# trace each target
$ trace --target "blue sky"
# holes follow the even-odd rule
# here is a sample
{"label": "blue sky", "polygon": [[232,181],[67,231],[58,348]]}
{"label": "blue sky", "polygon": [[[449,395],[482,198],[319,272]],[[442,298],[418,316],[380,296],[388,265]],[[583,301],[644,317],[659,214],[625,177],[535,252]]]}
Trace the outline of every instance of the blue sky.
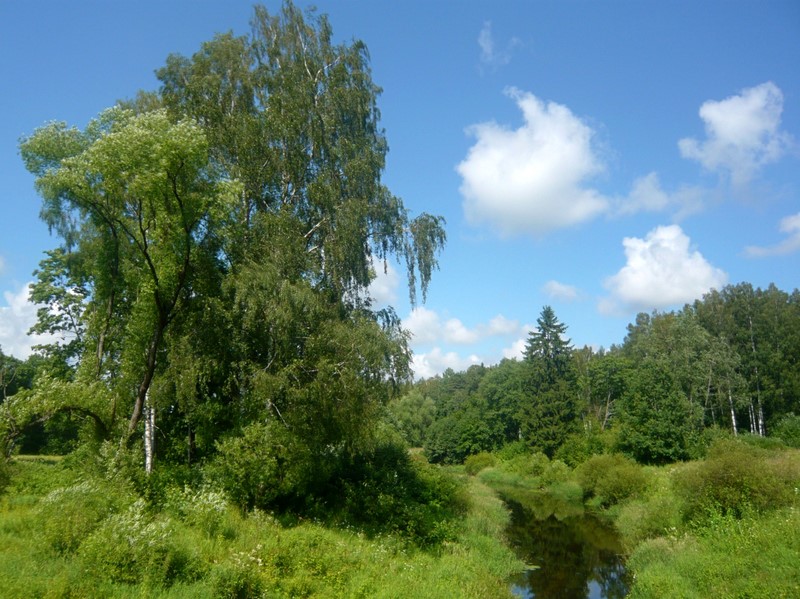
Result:
{"label": "blue sky", "polygon": [[[800,263],[800,4],[794,1],[546,2],[320,0],[314,4],[329,17],[337,40],[363,39],[370,50],[374,81],[383,88],[379,103],[390,148],[384,180],[414,214],[425,211],[446,216],[448,241],[425,304],[410,310],[400,267],[376,283],[375,297],[392,304],[414,335],[415,372],[422,377],[516,355],[543,305],[551,305],[576,345],[607,346],[621,342],[636,312],[677,308],[714,287],[745,281],[763,287],[771,283],[790,292],[798,286]],[[0,346],[4,352],[25,358],[36,341],[25,336],[36,309],[26,302],[26,287],[45,250],[58,244],[38,219],[39,201],[17,152],[19,137],[54,119],[81,127],[115,101],[158,86],[154,74],[170,53],[191,54],[217,31],[249,32],[251,2],[167,0],[149,2],[0,0],[0,319]],[[271,12],[280,4],[265,2]]]}

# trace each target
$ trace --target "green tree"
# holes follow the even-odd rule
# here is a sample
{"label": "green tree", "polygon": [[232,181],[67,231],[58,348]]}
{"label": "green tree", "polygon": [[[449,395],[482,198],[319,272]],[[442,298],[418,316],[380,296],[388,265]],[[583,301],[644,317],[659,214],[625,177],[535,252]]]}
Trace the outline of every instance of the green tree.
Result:
{"label": "green tree", "polygon": [[522,407],[520,415],[522,436],[530,446],[538,448],[551,458],[568,435],[576,429],[579,413],[574,375],[571,365],[572,346],[565,335],[567,327],[559,321],[550,306],[545,306],[537,320],[537,329],[530,333],[523,358],[528,366],[528,374],[526,388],[528,398]]}
{"label": "green tree", "polygon": [[431,398],[422,394],[419,390],[414,389],[400,397],[395,399],[388,404],[390,419],[397,427],[410,447],[422,447],[425,441],[428,429],[434,420],[436,411],[435,404]]}
{"label": "green tree", "polygon": [[[117,378],[118,389],[135,388],[124,438],[131,436],[140,421],[150,387],[157,370],[167,329],[191,297],[195,266],[213,227],[214,214],[229,197],[228,182],[214,180],[208,161],[208,147],[202,130],[190,120],[172,122],[164,110],[137,115],[121,109],[111,109],[92,122],[83,133],[51,123],[23,141],[21,150],[27,166],[37,177],[36,186],[45,203],[42,213],[49,226],[61,233],[68,247],[74,245],[84,265],[85,284],[93,298],[86,307],[87,334],[84,364],[94,357],[96,375]],[[60,153],[64,138],[78,141],[67,156]],[[40,314],[39,327],[48,328],[47,314]],[[113,326],[117,338],[109,343],[108,335]]]}
{"label": "green tree", "polygon": [[[381,263],[394,258],[406,263],[411,301],[424,297],[445,238],[443,219],[425,213],[412,219],[402,202],[380,182],[388,144],[379,125],[378,96],[364,43],[334,44],[328,20],[285,3],[276,16],[257,6],[250,37],[217,36],[190,58],[172,56],[158,73],[162,86],[157,94],[144,93],[97,118],[83,131],[60,124],[48,125],[22,142],[22,155],[44,200],[42,217],[63,238],[62,261],[52,267],[64,288],[74,283],[88,292],[82,304],[81,350],[75,386],[104,385],[110,416],[96,414],[111,430],[123,409],[127,417],[118,434],[125,441],[138,429],[148,407],[160,410],[158,453],[168,459],[194,459],[237,444],[232,440],[245,433],[272,436],[254,445],[267,452],[291,445],[305,461],[296,470],[328,464],[368,447],[384,405],[410,378],[407,338],[392,310],[375,311],[367,289]],[[41,406],[48,406],[53,393],[41,391]]]}
{"label": "green tree", "polygon": [[626,390],[620,401],[621,405],[619,417],[619,448],[638,461],[644,463],[662,464],[691,458],[697,444],[702,423],[702,413],[699,406],[690,402],[680,388],[678,381],[664,364],[649,360],[643,362],[630,372]]}

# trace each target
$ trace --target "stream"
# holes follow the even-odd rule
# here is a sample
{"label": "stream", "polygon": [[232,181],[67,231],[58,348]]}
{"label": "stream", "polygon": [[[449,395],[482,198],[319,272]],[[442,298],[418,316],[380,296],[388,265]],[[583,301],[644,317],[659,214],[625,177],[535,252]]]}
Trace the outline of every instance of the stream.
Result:
{"label": "stream", "polygon": [[512,514],[507,534],[510,543],[530,568],[510,581],[512,591],[516,597],[527,599],[620,599],[628,594],[628,582],[620,542],[614,529],[590,514],[570,514],[536,513],[513,501],[506,500]]}

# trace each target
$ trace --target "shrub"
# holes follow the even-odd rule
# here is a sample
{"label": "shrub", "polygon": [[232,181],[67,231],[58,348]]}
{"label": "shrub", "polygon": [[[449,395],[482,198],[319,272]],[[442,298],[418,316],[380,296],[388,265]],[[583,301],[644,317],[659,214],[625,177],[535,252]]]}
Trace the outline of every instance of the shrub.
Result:
{"label": "shrub", "polygon": [[615,526],[622,536],[625,545],[630,548],[635,547],[644,540],[663,536],[677,529],[681,525],[682,511],[681,502],[673,495],[669,493],[661,493],[645,500],[634,499],[620,506],[615,522]]}
{"label": "shrub", "polygon": [[791,413],[783,416],[777,423],[772,432],[773,436],[782,440],[787,446],[795,448],[800,448],[800,416]]}
{"label": "shrub", "polygon": [[122,489],[102,482],[89,480],[69,487],[54,489],[39,502],[36,512],[45,544],[56,552],[65,554],[74,552],[85,538],[102,524],[104,520],[123,509],[131,500],[129,495]]}
{"label": "shrub", "polygon": [[218,599],[248,599],[261,596],[263,592],[263,582],[257,572],[249,564],[237,562],[233,563],[218,564],[213,570],[210,577],[214,597]]}
{"label": "shrub", "polygon": [[544,453],[530,453],[526,452],[515,455],[511,458],[503,462],[502,469],[508,472],[525,476],[531,476],[536,477],[541,476],[550,465],[550,460]]}
{"label": "shrub", "polygon": [[594,456],[578,467],[577,472],[578,479],[583,488],[586,497],[594,497],[597,503],[606,507],[619,503],[624,500],[641,494],[647,486],[648,478],[642,466],[630,459],[620,454],[604,454]]}
{"label": "shrub", "polygon": [[339,496],[343,496],[342,517],[349,523],[373,533],[396,533],[417,546],[434,546],[455,536],[455,518],[466,510],[466,503],[461,486],[453,477],[437,466],[429,465],[422,455],[410,456],[403,446],[388,442],[380,444],[372,450],[343,463],[340,472],[335,475],[333,481]]}
{"label": "shrub", "polygon": [[0,455],[0,495],[2,495],[9,483],[11,478],[10,468],[4,456]]}
{"label": "shrub", "polygon": [[206,468],[206,479],[214,485],[219,485],[237,505],[248,508],[272,508],[277,500],[292,496],[304,495],[307,487],[312,479],[314,462],[308,448],[297,442],[284,428],[256,423],[245,428],[241,435],[224,440],[217,444],[218,454]]}
{"label": "shrub", "polygon": [[768,452],[737,440],[719,441],[710,448],[708,457],[703,461],[678,470],[675,475],[676,485],[686,502],[688,519],[695,518],[709,512],[716,512],[741,518],[750,508],[759,511],[786,505],[793,500],[795,481],[783,479],[770,461]]}
{"label": "shrub", "polygon": [[473,476],[485,468],[494,466],[496,462],[496,458],[491,453],[485,452],[480,452],[480,453],[469,456],[464,463],[466,473]]}
{"label": "shrub", "polygon": [[89,570],[97,577],[123,583],[135,584],[144,582],[154,586],[168,585],[178,580],[191,580],[199,574],[199,560],[191,550],[180,544],[180,536],[173,522],[165,517],[151,518],[146,510],[144,500],[139,499],[126,510],[108,519],[81,544],[79,554]]}
{"label": "shrub", "polygon": [[188,525],[199,530],[208,538],[222,537],[230,539],[235,537],[235,527],[231,521],[231,508],[223,492],[204,487],[196,490],[186,487],[181,491],[174,488],[167,492],[167,509]]}

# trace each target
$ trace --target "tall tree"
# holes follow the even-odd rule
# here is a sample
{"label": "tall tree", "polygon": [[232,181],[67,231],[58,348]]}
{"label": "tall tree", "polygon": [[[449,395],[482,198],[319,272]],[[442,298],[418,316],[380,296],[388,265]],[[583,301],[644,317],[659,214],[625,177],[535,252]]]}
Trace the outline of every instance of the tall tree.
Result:
{"label": "tall tree", "polygon": [[124,439],[137,430],[148,401],[162,412],[158,453],[165,456],[212,454],[220,438],[247,433],[288,439],[314,464],[323,464],[368,442],[382,403],[410,376],[407,336],[393,310],[374,310],[368,289],[379,268],[392,258],[406,263],[411,301],[424,296],[445,240],[444,219],[424,213],[412,219],[404,206],[381,182],[387,147],[377,108],[378,87],[372,82],[367,51],[361,42],[334,45],[328,19],[300,11],[288,1],[275,16],[257,6],[250,37],[217,36],[191,58],[172,56],[158,73],[162,84],[158,94],[144,94],[102,115],[82,131],[59,124],[47,126],[22,142],[22,154],[44,200],[43,218],[63,239],[71,275],[88,291],[82,316],[85,326],[78,378],[102,382],[128,405]]}
{"label": "tall tree", "polygon": [[528,444],[541,450],[551,457],[569,434],[575,430],[579,414],[574,374],[571,367],[571,357],[572,347],[566,335],[566,326],[560,322],[550,306],[545,306],[537,320],[537,329],[530,333],[524,355],[524,360],[528,366],[527,401],[523,404],[520,417],[522,434]]}
{"label": "tall tree", "polygon": [[[135,388],[124,438],[128,438],[138,426],[150,387],[158,368],[166,331],[185,303],[191,302],[195,266],[213,227],[213,216],[228,199],[228,182],[215,180],[208,161],[208,147],[202,130],[191,120],[173,122],[163,110],[137,115],[123,109],[110,109],[81,132],[58,124],[47,125],[22,142],[21,150],[27,166],[36,176],[36,186],[44,201],[42,214],[49,226],[63,235],[67,250],[74,247],[84,265],[83,275],[92,298],[86,308],[89,336],[83,362],[94,362],[95,375],[118,377],[118,389]],[[111,344],[108,338],[112,327],[118,336]],[[64,152],[65,141],[72,145]]]}

